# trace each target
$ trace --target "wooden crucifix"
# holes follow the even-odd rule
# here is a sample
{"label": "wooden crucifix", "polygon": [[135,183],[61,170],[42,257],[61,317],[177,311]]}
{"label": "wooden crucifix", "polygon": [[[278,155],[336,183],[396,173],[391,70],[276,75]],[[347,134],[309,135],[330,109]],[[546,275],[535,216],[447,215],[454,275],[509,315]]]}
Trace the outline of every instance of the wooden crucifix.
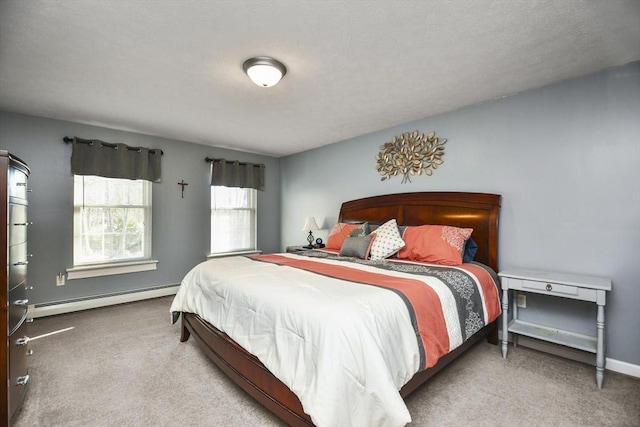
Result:
{"label": "wooden crucifix", "polygon": [[181,182],[177,184],[181,186],[181,198],[184,198],[184,190],[186,185],[187,187],[188,183],[185,183],[184,180],[181,180]]}

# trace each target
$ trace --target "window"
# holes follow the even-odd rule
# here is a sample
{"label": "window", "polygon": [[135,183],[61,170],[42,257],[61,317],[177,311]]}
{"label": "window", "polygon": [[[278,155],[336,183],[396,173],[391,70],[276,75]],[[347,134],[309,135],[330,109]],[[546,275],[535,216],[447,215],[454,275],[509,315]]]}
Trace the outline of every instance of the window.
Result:
{"label": "window", "polygon": [[257,198],[257,190],[246,188],[235,188],[220,186],[211,186],[211,253],[216,254],[232,252],[253,251],[257,248],[256,238]]}
{"label": "window", "polygon": [[83,266],[97,264],[106,264],[130,261],[150,260],[151,255],[151,182],[144,180],[119,179],[90,176],[74,175],[74,243],[73,258],[74,266]]}

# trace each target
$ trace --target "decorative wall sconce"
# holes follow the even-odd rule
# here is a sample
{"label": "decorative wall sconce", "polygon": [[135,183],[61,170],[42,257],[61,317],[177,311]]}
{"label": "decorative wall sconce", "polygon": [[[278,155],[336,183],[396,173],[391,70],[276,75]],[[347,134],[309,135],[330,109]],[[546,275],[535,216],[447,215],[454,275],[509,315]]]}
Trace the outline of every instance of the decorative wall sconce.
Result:
{"label": "decorative wall sconce", "polygon": [[404,133],[381,146],[380,150],[376,157],[376,169],[382,175],[381,180],[383,181],[399,174],[403,175],[402,183],[411,182],[410,176],[415,175],[420,175],[424,172],[429,177],[437,167],[443,163],[441,158],[444,153],[444,145],[447,140],[436,136],[435,132],[430,132],[427,136],[417,131],[409,133]]}

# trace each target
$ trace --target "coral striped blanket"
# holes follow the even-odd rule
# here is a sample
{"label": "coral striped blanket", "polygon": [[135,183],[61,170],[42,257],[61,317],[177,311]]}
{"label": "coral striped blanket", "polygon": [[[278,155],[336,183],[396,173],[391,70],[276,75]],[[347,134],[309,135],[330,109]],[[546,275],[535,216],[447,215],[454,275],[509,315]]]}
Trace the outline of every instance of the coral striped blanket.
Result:
{"label": "coral striped blanket", "polygon": [[[467,338],[498,317],[501,311],[495,280],[486,266],[479,264],[466,264],[461,269],[427,264],[385,261],[380,262],[364,261],[352,258],[341,257],[329,252],[307,252],[308,259],[297,259],[275,254],[252,256],[253,259],[302,269],[326,276],[384,288],[394,291],[403,300],[411,317],[421,353],[421,367],[426,368],[434,366],[438,359],[463,343]],[[355,269],[348,265],[323,264],[313,261],[319,258],[338,260],[347,264],[357,263],[377,267],[380,271],[367,271]],[[456,307],[455,314],[451,308],[444,307],[440,297],[454,303]],[[430,276],[437,278],[440,283],[431,285],[423,279]],[[410,277],[387,274],[391,272],[409,273],[418,277]],[[443,289],[437,289],[440,284],[447,288],[448,294],[444,294]],[[490,297],[486,308],[484,296],[487,292]],[[445,309],[449,317],[445,320]]]}
{"label": "coral striped blanket", "polygon": [[418,371],[433,366],[438,359],[463,343],[466,339],[499,316],[500,307],[496,282],[490,269],[479,264],[464,264],[458,268],[389,260],[372,262],[337,256],[329,252],[311,251],[301,254],[275,254],[214,259],[200,264],[185,276],[170,311],[195,313],[225,333],[259,360],[298,396],[305,411],[317,426],[355,425],[402,426],[412,420],[399,391]]}

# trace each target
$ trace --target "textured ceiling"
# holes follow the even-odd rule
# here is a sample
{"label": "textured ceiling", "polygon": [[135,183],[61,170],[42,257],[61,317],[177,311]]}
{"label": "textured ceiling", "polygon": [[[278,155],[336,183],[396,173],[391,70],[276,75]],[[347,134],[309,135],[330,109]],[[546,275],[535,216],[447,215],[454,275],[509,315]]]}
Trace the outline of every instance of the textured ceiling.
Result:
{"label": "textured ceiling", "polygon": [[[0,109],[258,153],[281,156],[299,152],[487,100],[491,100],[640,59],[640,1],[599,0],[409,1],[284,1],[60,0],[0,0]],[[242,71],[243,60],[256,55],[274,56],[289,68],[280,85],[265,89],[254,85]]]}

